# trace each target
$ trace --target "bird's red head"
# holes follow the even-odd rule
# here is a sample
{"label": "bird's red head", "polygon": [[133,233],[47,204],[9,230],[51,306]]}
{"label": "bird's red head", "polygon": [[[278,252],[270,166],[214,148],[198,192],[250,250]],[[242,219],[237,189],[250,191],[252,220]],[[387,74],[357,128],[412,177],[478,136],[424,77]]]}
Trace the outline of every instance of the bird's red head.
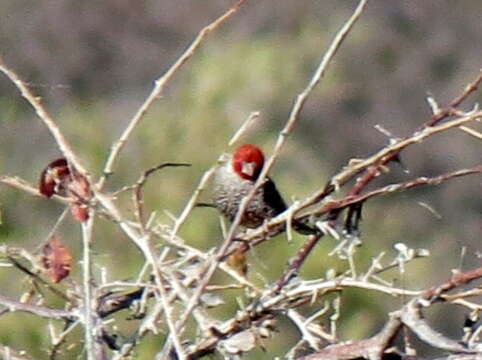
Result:
{"label": "bird's red head", "polygon": [[263,153],[257,146],[250,144],[245,144],[237,148],[233,156],[232,162],[233,170],[242,178],[248,180],[255,181],[260,173],[264,165],[264,157]]}

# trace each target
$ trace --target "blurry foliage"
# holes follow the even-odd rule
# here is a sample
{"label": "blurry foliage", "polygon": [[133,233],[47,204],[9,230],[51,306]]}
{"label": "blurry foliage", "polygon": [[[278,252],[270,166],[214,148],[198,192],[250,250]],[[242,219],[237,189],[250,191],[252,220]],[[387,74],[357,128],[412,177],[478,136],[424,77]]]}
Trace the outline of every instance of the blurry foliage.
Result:
{"label": "blurry foliage", "polygon": [[[245,140],[258,143],[268,152],[288,114],[294,98],[302,88],[329,41],[354,2],[314,1],[280,2],[274,0],[248,5],[232,22],[213,35],[177,77],[173,85],[148,114],[140,128],[131,139],[108,185],[112,192],[135,181],[145,169],[167,161],[191,162],[192,168],[165,169],[151,178],[144,191],[147,209],[156,210],[159,220],[170,221],[164,211],[179,214],[202,174],[227,147],[227,140],[252,111],[261,110],[262,120]],[[427,0],[399,2],[372,2],[362,20],[343,47],[319,89],[314,92],[302,114],[302,119],[272,173],[286,199],[300,198],[323,186],[327,178],[351,158],[369,155],[388,141],[372,127],[379,123],[400,137],[428,119],[429,111],[424,99],[428,91],[443,105],[480,69],[480,0],[458,2]],[[152,81],[173,62],[201,27],[226,7],[226,2],[108,0],[93,2],[1,0],[0,47],[8,62],[47,100],[58,123],[95,175],[99,175],[110,147],[151,87]],[[393,244],[402,241],[412,246],[430,248],[435,257],[413,265],[404,281],[421,287],[448,276],[450,268],[457,267],[460,246],[472,248],[463,265],[469,267],[479,242],[481,202],[472,192],[480,193],[480,179],[461,179],[433,189],[423,189],[371,202],[365,207],[361,267],[367,268],[371,256],[382,248],[391,253]],[[35,183],[42,168],[59,153],[48,133],[8,81],[0,81],[0,172],[24,177]],[[30,197],[3,187],[0,200],[2,216],[0,241],[34,249],[47,235],[63,209],[59,204]],[[403,159],[414,174],[431,175],[480,162],[479,143],[463,134],[450,134],[450,144],[440,138],[408,151]],[[95,235],[96,266],[113,269],[117,277],[132,278],[142,261],[136,248],[104,220],[99,220]],[[29,315],[14,314],[1,317],[0,343],[27,350],[37,359],[45,359],[49,341],[44,322]],[[390,300],[365,298],[355,291],[342,303],[344,332],[355,337],[365,336],[379,326],[387,307],[401,305]],[[282,235],[255,249],[250,256],[252,281],[274,281],[304,239],[297,235],[291,244]],[[215,211],[203,208],[196,209],[180,233],[192,245],[207,249],[218,244],[221,236]],[[315,249],[302,271],[303,277],[319,276],[331,268],[342,273],[348,265],[326,255],[337,243],[328,237]],[[68,219],[59,231],[74,253],[73,278],[80,279],[78,263],[80,251],[78,225]],[[2,295],[14,296],[29,286],[21,281],[23,276],[11,268],[0,268]],[[267,342],[270,357],[296,340],[288,340],[295,329],[289,324],[281,324],[282,332]],[[162,339],[150,336],[139,349],[139,358],[147,358],[159,348]],[[420,200],[433,204],[444,219],[440,220],[415,203]],[[405,178],[403,172],[394,164],[391,179]],[[132,213],[129,193],[118,196]],[[233,291],[233,303],[224,307],[227,314],[232,311],[239,292]],[[264,359],[268,353],[254,351],[251,358]]]}

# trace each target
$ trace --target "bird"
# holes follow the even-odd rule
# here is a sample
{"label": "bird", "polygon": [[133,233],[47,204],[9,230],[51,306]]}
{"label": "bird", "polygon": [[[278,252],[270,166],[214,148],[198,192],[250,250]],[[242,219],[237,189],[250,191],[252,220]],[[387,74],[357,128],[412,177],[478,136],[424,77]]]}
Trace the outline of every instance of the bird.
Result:
{"label": "bird", "polygon": [[[233,222],[238,212],[241,202],[250,192],[253,188],[264,166],[265,158],[261,149],[255,145],[251,144],[243,144],[236,149],[232,155],[225,154],[222,159],[221,164],[215,171],[213,191],[213,200],[214,204],[220,213],[231,222]],[[257,228],[267,221],[284,212],[287,208],[286,204],[278,190],[274,182],[270,177],[266,177],[255,193],[246,208],[241,218],[240,225],[249,228]],[[316,231],[307,225],[294,221],[293,226],[299,233],[310,234]]]}

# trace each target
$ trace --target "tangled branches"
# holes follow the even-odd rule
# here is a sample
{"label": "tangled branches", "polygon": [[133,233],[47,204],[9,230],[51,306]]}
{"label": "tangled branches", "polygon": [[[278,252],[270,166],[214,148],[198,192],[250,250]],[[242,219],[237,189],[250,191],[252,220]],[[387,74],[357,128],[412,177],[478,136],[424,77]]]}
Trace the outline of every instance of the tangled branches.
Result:
{"label": "tangled branches", "polygon": [[[54,230],[43,248],[43,258],[25,249],[4,245],[0,249],[6,264],[25,274],[40,292],[47,291],[64,304],[64,310],[32,302],[30,293],[17,300],[0,295],[4,313],[26,312],[35,316],[63,322],[61,332],[50,326],[50,359],[58,358],[74,329],[82,326],[84,351],[88,359],[128,359],[149,335],[162,336],[163,342],[157,352],[156,359],[196,359],[215,353],[227,359],[235,359],[263,345],[267,338],[276,336],[277,320],[284,317],[293,323],[299,334],[297,342],[285,356],[291,359],[415,359],[415,349],[401,336],[402,330],[414,334],[424,343],[442,352],[468,359],[482,356],[479,334],[482,328],[477,323],[481,305],[471,299],[481,294],[477,287],[463,288],[482,277],[482,268],[456,273],[445,283],[425,289],[411,290],[384,280],[381,275],[393,268],[404,274],[406,264],[429,254],[425,249],[411,249],[399,243],[391,260],[385,261],[385,251],[376,255],[368,268],[359,268],[356,254],[362,239],[359,230],[363,204],[381,197],[425,186],[436,186],[453,179],[482,173],[482,164],[433,176],[418,176],[405,181],[376,187],[374,180],[384,176],[405,150],[448,131],[460,130],[479,139],[482,135],[468,125],[482,118],[482,112],[475,105],[471,111],[463,111],[460,107],[478,88],[482,80],[482,73],[446,106],[440,107],[432,97],[428,99],[433,115],[404,139],[391,136],[389,144],[365,159],[353,159],[305,199],[296,202],[283,213],[250,232],[240,232],[239,224],[248,204],[278,158],[293,129],[299,125],[304,104],[319,84],[340,47],[366,8],[367,0],[361,0],[351,16],[336,35],[314,71],[306,87],[296,98],[284,127],[280,130],[276,144],[253,189],[243,200],[235,219],[216,249],[206,251],[191,245],[195,240],[182,238],[180,231],[196,206],[214,171],[215,165],[204,173],[182,212],[169,223],[160,223],[144,204],[143,189],[151,175],[167,167],[188,166],[188,163],[163,163],[144,172],[135,184],[125,186],[111,194],[105,189],[123,149],[154,102],[161,97],[165,86],[195,54],[208,35],[230,19],[246,1],[241,0],[202,31],[166,73],[155,82],[154,88],[119,137],[112,145],[101,175],[97,177],[83,165],[82,156],[74,151],[67,138],[41,102],[21,78],[0,60],[0,69],[16,86],[49,131],[62,155],[59,168],[51,165],[46,169],[40,190],[19,177],[1,176],[0,183],[33,196],[47,195],[54,200],[69,206],[80,225],[82,236],[82,284],[69,283],[64,290],[57,283],[68,277],[73,260]],[[293,256],[276,283],[259,286],[225,261],[232,254],[247,254],[260,244],[281,233],[290,233],[292,221],[309,223],[319,231],[307,237],[299,251]],[[402,298],[405,303],[387,316],[386,323],[376,335],[362,340],[343,342],[336,329],[341,315],[340,298],[350,289]],[[139,249],[144,261],[133,280],[109,279],[93,271],[93,244],[96,219],[103,219],[119,230]],[[348,270],[340,275],[331,272],[310,281],[299,276],[299,271],[319,241],[326,236],[336,237],[339,241],[332,253],[347,264]],[[436,304],[461,306],[470,312],[470,326],[465,326],[463,338],[454,340],[434,329],[424,317],[424,311]],[[228,319],[217,318],[209,310],[222,304],[231,289],[244,289],[245,303],[240,305]],[[128,311],[130,318],[138,320],[138,325],[129,336],[124,336],[116,325],[121,311]],[[133,217],[118,200],[118,195],[132,191]],[[229,285],[215,285],[215,273],[221,273],[231,278]],[[0,348],[5,358],[28,359],[23,354]],[[244,125],[229,143],[234,142],[250,129]],[[315,309],[308,316],[301,309],[308,306]],[[249,125],[260,114],[254,113],[247,119]]]}

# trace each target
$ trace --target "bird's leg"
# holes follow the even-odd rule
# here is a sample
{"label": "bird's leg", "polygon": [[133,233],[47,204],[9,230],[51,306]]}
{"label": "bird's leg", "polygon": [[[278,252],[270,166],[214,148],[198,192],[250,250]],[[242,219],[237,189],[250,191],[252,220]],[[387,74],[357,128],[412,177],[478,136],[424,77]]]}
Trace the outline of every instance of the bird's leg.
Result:
{"label": "bird's leg", "polygon": [[344,231],[349,235],[353,235],[360,236],[360,230],[359,226],[362,219],[362,203],[358,203],[349,207],[345,220]]}

